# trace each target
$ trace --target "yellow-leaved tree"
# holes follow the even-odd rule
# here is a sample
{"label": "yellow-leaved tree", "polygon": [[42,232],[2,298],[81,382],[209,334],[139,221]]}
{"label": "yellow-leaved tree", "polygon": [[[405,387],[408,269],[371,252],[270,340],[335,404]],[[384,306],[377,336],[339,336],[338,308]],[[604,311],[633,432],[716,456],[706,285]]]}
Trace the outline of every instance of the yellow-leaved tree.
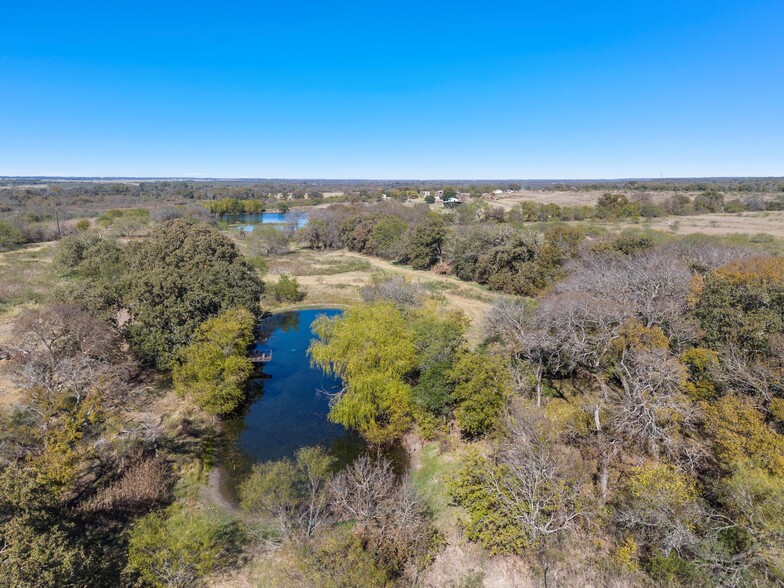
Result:
{"label": "yellow-leaved tree", "polygon": [[392,442],[403,435],[412,422],[411,386],[402,378],[416,366],[416,352],[413,329],[393,303],[377,302],[355,306],[338,317],[320,317],[314,322],[313,331],[318,337],[309,350],[312,362],[326,371],[343,379],[344,389],[334,400],[329,415],[329,420],[357,430],[371,444],[384,444]]}
{"label": "yellow-leaved tree", "polygon": [[252,339],[255,320],[251,312],[243,308],[225,311],[200,325],[194,337],[194,342],[185,347],[179,354],[179,360],[173,370],[173,379],[176,392],[189,396],[204,410],[213,415],[227,414],[235,409],[243,400],[245,393],[244,386],[253,369],[251,361],[246,355],[246,350]]}

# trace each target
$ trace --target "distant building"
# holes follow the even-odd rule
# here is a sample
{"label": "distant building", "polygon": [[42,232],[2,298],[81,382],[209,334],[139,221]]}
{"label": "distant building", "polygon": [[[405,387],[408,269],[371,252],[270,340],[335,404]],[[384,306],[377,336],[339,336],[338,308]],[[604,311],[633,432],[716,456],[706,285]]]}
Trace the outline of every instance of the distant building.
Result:
{"label": "distant building", "polygon": [[455,197],[451,197],[443,202],[444,207],[449,208],[454,208],[461,204],[461,200],[460,199]]}
{"label": "distant building", "polygon": [[421,191],[419,196],[426,197],[431,195],[431,192],[429,191]]}
{"label": "distant building", "polygon": [[503,194],[503,190],[497,189],[498,190],[494,190],[493,193],[494,195],[498,195]]}

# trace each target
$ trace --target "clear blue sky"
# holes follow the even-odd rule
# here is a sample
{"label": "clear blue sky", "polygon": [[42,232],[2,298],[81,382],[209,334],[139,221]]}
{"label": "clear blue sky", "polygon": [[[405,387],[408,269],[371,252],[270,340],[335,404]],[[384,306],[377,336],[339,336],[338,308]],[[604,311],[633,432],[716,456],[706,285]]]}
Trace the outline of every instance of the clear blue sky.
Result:
{"label": "clear blue sky", "polygon": [[293,2],[15,2],[4,0],[0,16],[0,175],[183,176],[322,178],[586,178],[784,175],[784,0],[472,2],[347,1]]}

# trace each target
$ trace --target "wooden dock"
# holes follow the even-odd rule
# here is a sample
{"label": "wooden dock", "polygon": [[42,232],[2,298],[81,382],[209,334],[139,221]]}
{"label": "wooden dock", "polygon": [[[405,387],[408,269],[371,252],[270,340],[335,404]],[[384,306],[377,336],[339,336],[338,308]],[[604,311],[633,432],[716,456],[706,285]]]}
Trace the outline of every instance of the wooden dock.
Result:
{"label": "wooden dock", "polygon": [[265,363],[271,361],[272,357],[272,353],[271,350],[255,350],[250,353],[249,357],[252,363],[256,364],[259,363]]}

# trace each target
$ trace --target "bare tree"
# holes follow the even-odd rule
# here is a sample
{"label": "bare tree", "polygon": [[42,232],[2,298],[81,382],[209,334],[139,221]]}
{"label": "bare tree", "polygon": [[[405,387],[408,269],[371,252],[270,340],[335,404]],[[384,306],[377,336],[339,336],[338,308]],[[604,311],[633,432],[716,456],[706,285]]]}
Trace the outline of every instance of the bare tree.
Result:
{"label": "bare tree", "polygon": [[551,423],[538,409],[519,402],[514,405],[507,421],[508,436],[501,446],[498,456],[502,469],[488,468],[486,480],[505,512],[523,529],[531,544],[572,529],[582,517],[587,516],[580,499],[584,468],[577,450],[560,443]]}
{"label": "bare tree", "polygon": [[14,364],[14,377],[17,384],[28,392],[28,408],[40,418],[42,426],[45,430],[50,420],[70,402],[78,405],[93,392],[100,391],[102,404],[121,402],[126,385],[136,373],[136,364],[126,358],[120,336],[107,324],[76,305],[56,305],[40,309],[28,311],[17,322],[14,333],[20,353]]}
{"label": "bare tree", "polygon": [[686,369],[664,349],[651,349],[638,352],[633,352],[623,357],[616,372],[620,386],[611,389],[610,425],[614,434],[637,443],[657,456],[661,447],[672,453],[680,426],[690,421],[693,415],[692,404],[682,391],[686,378]]}
{"label": "bare tree", "polygon": [[678,255],[659,250],[653,250],[635,255],[623,256],[600,254],[590,254],[582,257],[573,269],[570,277],[556,285],[556,293],[577,293],[606,301],[614,304],[623,311],[626,319],[635,318],[648,328],[659,326],[676,342],[680,344],[693,339],[696,333],[694,326],[686,319],[688,308],[688,295],[693,274]]}

